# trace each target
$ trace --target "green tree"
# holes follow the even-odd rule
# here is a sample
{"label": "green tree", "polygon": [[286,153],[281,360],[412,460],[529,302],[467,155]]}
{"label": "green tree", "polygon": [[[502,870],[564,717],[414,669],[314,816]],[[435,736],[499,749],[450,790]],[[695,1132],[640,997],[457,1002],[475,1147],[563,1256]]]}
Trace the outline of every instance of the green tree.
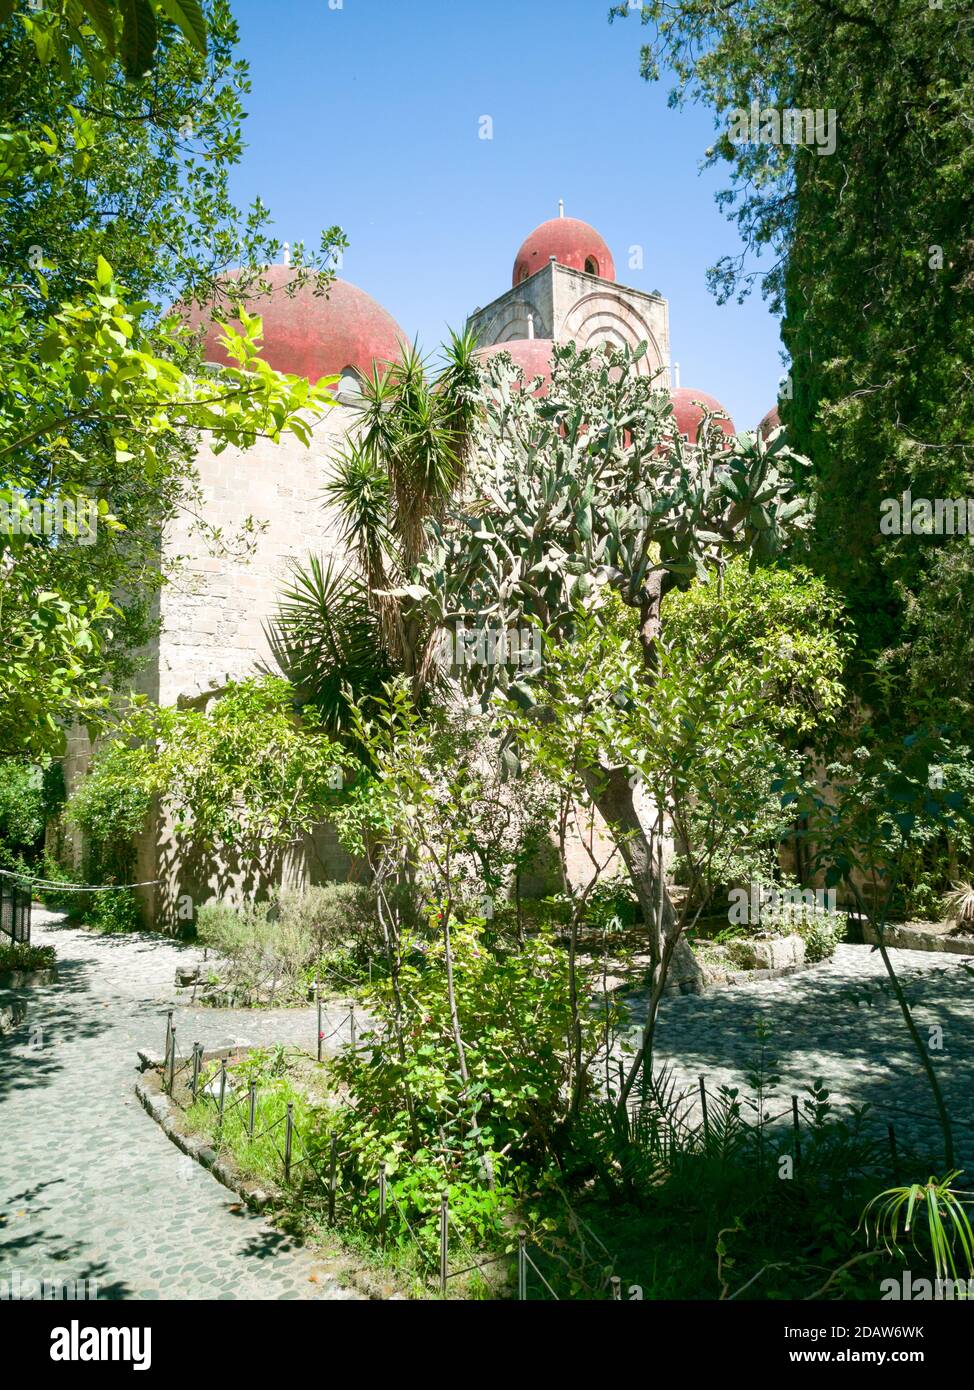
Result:
{"label": "green tree", "polygon": [[[313,418],[332,402],[326,384],[280,376],[258,357],[260,320],[245,315],[241,333],[228,329],[225,342],[236,363],[201,383],[170,360],[147,351],[138,316],[127,305],[107,263],[101,257],[86,300],[63,305],[48,318],[41,338],[14,312],[0,324],[8,326],[0,402],[0,458],[5,472],[0,492],[0,618],[4,623],[5,659],[0,675],[0,751],[9,755],[59,750],[64,722],[74,717],[93,724],[110,700],[112,667],[107,649],[119,608],[99,582],[106,576],[88,560],[95,538],[129,530],[112,510],[115,476],[163,477],[166,489],[178,488],[178,479],[164,479],[169,445],[206,435],[217,452],[232,443],[245,448],[261,435],[277,440],[288,431],[307,443]],[[111,456],[93,456],[85,447],[90,424],[111,438]],[[171,323],[170,338],[177,344],[182,331]]]}
{"label": "green tree", "polygon": [[295,714],[292,688],[278,677],[246,680],[228,688],[209,710],[155,706],[137,700],[97,755],[90,772],[67,805],[67,818],[86,834],[97,855],[103,850],[122,847],[140,833],[155,802],[172,819],[176,832],[195,850],[233,856],[246,871],[269,878],[282,851],[318,825],[341,790],[349,756],[323,731],[313,710],[300,721]]}
{"label": "green tree", "polygon": [[[7,638],[0,748],[5,752],[56,748],[65,721],[92,717],[131,675],[136,653],[152,633],[153,594],[164,580],[158,560],[159,530],[180,510],[188,510],[213,546],[231,543],[201,517],[194,459],[201,437],[240,444],[304,426],[328,401],[324,387],[309,395],[306,383],[277,381],[255,365],[260,322],[248,319],[242,336],[250,345],[231,373],[203,379],[198,335],[174,332],[164,313],[172,301],[205,301],[224,318],[233,319],[242,296],[260,292],[262,268],[280,252],[259,199],[242,215],[229,197],[228,180],[243,148],[241,126],[248,71],[235,55],[236,27],[225,0],[206,0],[201,33],[194,4],[162,0],[151,71],[128,81],[113,56],[123,56],[127,18],[145,6],[86,6],[67,0],[0,22],[0,413],[4,433],[0,445],[0,597]],[[297,248],[295,286],[311,276],[323,291],[331,278],[327,257],[344,238],[332,227],[314,258]],[[79,503],[91,508],[82,538],[71,521],[60,529],[61,544],[23,523],[49,506],[77,513]],[[101,267],[115,266],[119,283],[105,281]],[[239,278],[222,275],[233,262],[244,267]]]}
{"label": "green tree", "polygon": [[[486,417],[464,491],[443,522],[430,519],[431,543],[421,567],[429,620],[455,637],[460,626],[502,634],[534,628],[548,641],[561,641],[571,634],[576,606],[607,585],[636,617],[643,679],[650,686],[658,676],[664,598],[696,578],[706,581],[735,554],[768,559],[810,520],[798,489],[802,464],[780,437],[769,445],[749,434],[727,446],[721,433],[705,424],[701,445],[688,447],[674,426],[669,400],[636,368],[642,350],[577,350],[569,343],[554,352],[551,385],[542,400],[523,388],[523,375],[502,354],[491,365]],[[618,842],[647,923],[654,921],[662,891],[663,934],[671,933],[677,920],[658,874],[656,849],[635,808],[630,767],[609,743],[588,767],[592,798]],[[544,664],[519,661],[458,663],[457,677],[484,697],[497,688],[543,710],[546,696]],[[691,977],[698,975],[684,942],[675,946],[678,964]]]}
{"label": "green tree", "polygon": [[271,629],[272,649],[280,667],[311,702],[326,713],[334,728],[349,726],[348,698],[377,697],[392,674],[405,674],[417,701],[437,674],[434,627],[427,618],[415,580],[417,567],[427,551],[429,523],[442,517],[451,495],[463,484],[480,397],[480,380],[471,337],[453,334],[438,371],[431,374],[417,350],[409,350],[383,374],[376,369],[363,386],[359,412],[360,429],[352,432],[323,499],[338,509],[343,540],[352,558],[344,564],[312,557],[295,567]]}
{"label": "green tree", "polygon": [[[43,62],[58,61],[62,68],[69,66],[71,46],[78,46],[92,71],[102,71],[108,61],[118,58],[130,80],[142,77],[153,66],[161,24],[171,23],[199,53],[205,55],[207,48],[207,25],[199,0],[123,0],[117,8],[104,0],[51,0],[46,4],[38,4],[17,17],[34,43],[38,58]],[[0,0],[0,23],[11,19],[15,8],[15,0]]]}
{"label": "green tree", "polygon": [[[818,499],[814,562],[844,597],[860,638],[856,671],[859,689],[895,723],[909,704],[909,668],[925,630],[914,625],[915,607],[963,542],[949,536],[882,535],[879,504],[910,489],[915,498],[956,498],[972,493],[974,406],[969,367],[974,353],[974,228],[970,190],[974,168],[969,116],[974,98],[974,32],[964,7],[953,3],[905,5],[896,0],[760,0],[745,5],[717,0],[648,0],[639,11],[649,34],[642,50],[642,75],[656,81],[666,68],[675,75],[672,100],[701,100],[713,108],[718,132],[706,159],[730,166],[731,185],[718,196],[742,235],[744,249],[714,266],[710,278],[721,300],[760,282],[774,310],[783,314],[782,337],[790,359],[790,385],[780,405],[792,444],[815,463]],[[835,152],[826,154],[814,144],[734,140],[730,118],[752,104],[765,108],[834,112]],[[943,648],[944,666],[931,665],[929,646],[924,654],[928,698],[946,708],[955,693],[950,647]],[[611,13],[622,18],[631,8],[620,3]]]}

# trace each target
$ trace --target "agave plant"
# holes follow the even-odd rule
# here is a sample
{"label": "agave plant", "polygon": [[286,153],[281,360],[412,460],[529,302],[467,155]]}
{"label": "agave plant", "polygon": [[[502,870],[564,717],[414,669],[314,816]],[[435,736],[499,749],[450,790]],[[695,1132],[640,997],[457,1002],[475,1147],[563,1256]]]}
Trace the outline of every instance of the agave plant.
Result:
{"label": "agave plant", "polygon": [[974,923],[974,885],[969,882],[952,882],[952,891],[945,896],[944,905],[948,915],[952,916],[957,926],[965,926]]}
{"label": "agave plant", "polygon": [[953,1185],[961,1170],[952,1170],[940,1181],[931,1176],[927,1182],[894,1187],[881,1192],[866,1205],[860,1224],[869,1240],[871,1219],[873,1224],[872,1243],[882,1245],[891,1253],[902,1255],[900,1243],[901,1223],[903,1237],[909,1235],[914,1248],[918,1250],[915,1225],[919,1222],[925,1225],[938,1280],[958,1279],[957,1255],[968,1277],[974,1277],[974,1233],[965,1206],[970,1205]]}

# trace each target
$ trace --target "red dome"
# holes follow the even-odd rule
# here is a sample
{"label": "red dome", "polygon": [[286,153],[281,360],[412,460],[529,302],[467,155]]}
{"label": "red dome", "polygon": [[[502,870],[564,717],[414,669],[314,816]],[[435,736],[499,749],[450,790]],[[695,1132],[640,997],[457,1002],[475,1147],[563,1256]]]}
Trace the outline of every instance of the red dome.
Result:
{"label": "red dome", "polygon": [[483,360],[503,352],[509,353],[516,366],[520,367],[526,379],[530,380],[538,376],[543,378],[542,389],[535,394],[543,395],[551,380],[553,343],[551,339],[536,338],[532,339],[516,339],[487,346],[477,350],[477,356]]}
{"label": "red dome", "polygon": [[758,425],[758,432],[762,439],[768,439],[771,434],[781,426],[778,407],[776,406],[769,410]]}
{"label": "red dome", "polygon": [[515,261],[512,282],[515,286],[544,267],[552,257],[560,264],[579,271],[586,271],[609,281],[615,281],[615,270],[612,256],[607,245],[599,233],[587,223],[574,218],[560,217],[544,222],[531,233],[521,246]]}
{"label": "red dome", "polygon": [[[705,392],[690,388],[680,387],[669,393],[677,429],[691,443],[696,443],[699,426],[703,417],[704,407],[711,411],[724,411],[724,408],[716,398]],[[728,418],[714,421],[728,438],[736,433],[733,422]]]}
{"label": "red dome", "polygon": [[[380,366],[401,356],[400,344],[405,336],[395,321],[370,295],[346,281],[335,280],[324,294],[315,294],[312,284],[303,285],[289,298],[285,288],[296,273],[293,267],[279,265],[267,267],[260,276],[271,288],[271,293],[246,299],[247,312],[260,314],[263,320],[262,356],[275,370],[316,381],[320,378],[340,375],[347,367],[353,367],[361,374],[370,376],[374,362]],[[195,307],[184,315],[193,328],[206,327],[205,346],[207,360],[228,365],[229,359],[219,341],[221,329],[209,319],[207,312]],[[236,279],[239,270],[228,273]]]}

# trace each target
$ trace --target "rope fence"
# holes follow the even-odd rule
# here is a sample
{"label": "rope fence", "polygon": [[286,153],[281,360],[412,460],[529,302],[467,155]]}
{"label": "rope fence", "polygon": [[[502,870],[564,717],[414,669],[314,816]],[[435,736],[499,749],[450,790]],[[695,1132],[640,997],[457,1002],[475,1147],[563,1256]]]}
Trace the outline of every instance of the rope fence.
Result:
{"label": "rope fence", "polygon": [[4,870],[0,869],[0,876],[17,880],[21,884],[29,884],[31,891],[38,889],[42,891],[102,892],[117,891],[126,891],[131,889],[157,885],[161,880],[153,880],[130,884],[110,884],[100,885],[80,884],[48,879],[21,872]]}

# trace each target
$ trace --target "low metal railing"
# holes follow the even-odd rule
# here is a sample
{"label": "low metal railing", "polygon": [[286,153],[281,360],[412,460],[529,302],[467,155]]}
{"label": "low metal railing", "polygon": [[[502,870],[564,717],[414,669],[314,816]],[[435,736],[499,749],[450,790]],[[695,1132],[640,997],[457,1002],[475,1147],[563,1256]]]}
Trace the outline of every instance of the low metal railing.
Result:
{"label": "low metal railing", "polygon": [[0,875],[0,932],[9,937],[15,943],[29,944],[31,928],[31,895],[29,890],[21,886],[15,879]]}

